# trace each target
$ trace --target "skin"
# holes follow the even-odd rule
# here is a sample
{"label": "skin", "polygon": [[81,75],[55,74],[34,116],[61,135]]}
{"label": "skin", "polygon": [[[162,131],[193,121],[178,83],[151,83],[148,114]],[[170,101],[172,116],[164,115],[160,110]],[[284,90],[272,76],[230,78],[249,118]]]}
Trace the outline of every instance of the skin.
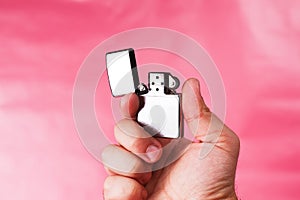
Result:
{"label": "skin", "polygon": [[[118,144],[107,146],[102,153],[102,160],[109,175],[106,179],[104,185],[104,198],[107,200],[131,200],[135,199],[164,200],[203,199],[207,200],[212,199],[237,199],[234,186],[236,168],[240,145],[238,136],[218,119],[206,106],[200,92],[200,88],[198,80],[194,79],[189,79],[184,84],[182,90],[182,107],[185,120],[190,130],[195,135],[195,141],[190,141],[184,138],[183,139],[173,140],[150,137],[148,133],[141,128],[135,119],[139,106],[139,98],[134,94],[127,95],[122,98],[120,107],[124,117],[125,118],[116,124],[114,133]],[[165,166],[168,159],[175,155],[177,159],[170,164]],[[164,147],[172,141],[171,151],[167,151]],[[164,166],[160,170],[151,171],[155,166]]]}

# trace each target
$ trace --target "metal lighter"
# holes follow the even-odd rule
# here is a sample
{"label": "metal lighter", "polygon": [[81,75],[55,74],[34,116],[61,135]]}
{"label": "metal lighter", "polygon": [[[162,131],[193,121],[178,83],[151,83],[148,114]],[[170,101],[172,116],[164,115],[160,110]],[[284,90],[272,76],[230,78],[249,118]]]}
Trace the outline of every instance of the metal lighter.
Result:
{"label": "metal lighter", "polygon": [[178,138],[183,137],[183,120],[181,106],[181,93],[175,93],[180,84],[178,78],[167,72],[148,72],[148,86],[139,82],[139,78],[137,70],[137,67],[134,50],[130,48],[106,53],[106,64],[110,88],[113,96],[116,97],[131,93],[136,93],[140,98],[140,108],[137,116],[137,120],[140,125],[153,136],[167,138]]}

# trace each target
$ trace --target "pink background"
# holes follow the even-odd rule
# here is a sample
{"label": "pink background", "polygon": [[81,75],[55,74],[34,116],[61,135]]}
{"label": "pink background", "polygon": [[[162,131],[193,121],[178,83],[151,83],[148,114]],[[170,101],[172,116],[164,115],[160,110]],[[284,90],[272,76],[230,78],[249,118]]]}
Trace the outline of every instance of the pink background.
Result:
{"label": "pink background", "polygon": [[227,98],[227,113],[226,122],[241,138],[241,151],[237,173],[237,192],[242,199],[300,199],[300,193],[300,130],[300,1],[259,0],[243,1],[220,1],[215,0],[205,1],[148,1],[142,4],[137,1],[106,1],[70,0],[24,1],[13,0],[5,2],[1,0],[0,5],[0,199],[62,199],[85,199],[94,200],[102,198],[102,184],[106,175],[101,165],[84,149],[77,135],[72,116],[72,90],[77,71],[84,59],[95,46],[113,34],[133,28],[148,26],[155,26],[173,29],[189,35],[206,48],[218,66],[225,85]]}

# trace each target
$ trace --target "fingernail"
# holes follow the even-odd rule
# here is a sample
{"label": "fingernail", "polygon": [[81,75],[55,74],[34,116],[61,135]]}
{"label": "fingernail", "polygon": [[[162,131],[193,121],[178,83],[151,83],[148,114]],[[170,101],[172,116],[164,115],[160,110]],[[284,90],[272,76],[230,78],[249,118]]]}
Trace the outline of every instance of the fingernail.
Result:
{"label": "fingernail", "polygon": [[146,155],[150,162],[156,162],[160,157],[162,152],[161,148],[158,147],[154,145],[150,145],[146,150]]}

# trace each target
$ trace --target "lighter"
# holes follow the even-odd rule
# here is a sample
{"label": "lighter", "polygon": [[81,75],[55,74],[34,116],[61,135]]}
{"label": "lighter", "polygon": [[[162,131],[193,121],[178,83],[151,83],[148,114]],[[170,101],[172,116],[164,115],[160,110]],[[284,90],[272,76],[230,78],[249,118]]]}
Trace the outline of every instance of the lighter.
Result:
{"label": "lighter", "polygon": [[137,67],[134,50],[130,48],[131,49],[127,49],[106,53],[106,64],[110,88],[113,96],[116,97],[135,92],[140,98],[140,108],[137,116],[137,120],[140,125],[153,136],[167,138],[179,138],[183,136],[183,120],[181,106],[181,94],[176,93],[176,89],[180,86],[179,79],[167,72],[148,72],[148,87],[144,84],[139,82],[139,78],[137,70]]}

